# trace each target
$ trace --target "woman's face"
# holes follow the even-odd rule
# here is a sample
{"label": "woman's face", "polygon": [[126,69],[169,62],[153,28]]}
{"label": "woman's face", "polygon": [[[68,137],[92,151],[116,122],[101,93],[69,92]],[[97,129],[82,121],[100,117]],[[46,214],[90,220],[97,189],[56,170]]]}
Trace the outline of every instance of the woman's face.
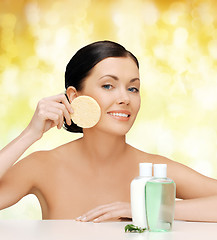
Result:
{"label": "woman's face", "polygon": [[99,104],[101,108],[101,117],[98,123],[95,128],[108,132],[119,135],[125,135],[130,129],[134,122],[140,107],[140,94],[139,90],[140,88],[139,71],[137,66],[135,62],[129,57],[109,57],[99,62],[92,70],[90,74],[85,80],[83,89],[77,94],[82,95],[87,95],[93,97]]}

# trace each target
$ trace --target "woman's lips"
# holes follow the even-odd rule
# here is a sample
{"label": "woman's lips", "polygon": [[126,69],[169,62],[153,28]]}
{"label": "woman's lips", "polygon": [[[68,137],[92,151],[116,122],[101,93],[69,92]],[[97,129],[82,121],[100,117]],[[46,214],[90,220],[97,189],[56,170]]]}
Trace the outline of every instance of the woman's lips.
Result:
{"label": "woman's lips", "polygon": [[113,111],[109,111],[108,114],[112,117],[117,120],[124,121],[128,121],[131,115],[132,114],[128,111],[124,110],[115,110]]}

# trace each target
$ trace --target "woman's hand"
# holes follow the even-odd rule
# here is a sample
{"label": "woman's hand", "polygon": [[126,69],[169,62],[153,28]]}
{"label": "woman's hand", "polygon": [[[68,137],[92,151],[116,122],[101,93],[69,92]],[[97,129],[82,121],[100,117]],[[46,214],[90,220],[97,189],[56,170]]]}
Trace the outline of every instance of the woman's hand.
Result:
{"label": "woman's hand", "polygon": [[57,95],[41,99],[38,103],[36,110],[30,123],[28,127],[30,130],[34,132],[34,136],[38,139],[40,139],[44,133],[50,129],[51,128],[57,126],[58,130],[62,127],[64,122],[64,118],[66,119],[66,123],[71,126],[71,119],[70,114],[74,112],[73,111],[71,106],[66,97],[64,94],[61,94]]}
{"label": "woman's hand", "polygon": [[124,202],[114,202],[114,203],[103,205],[100,206],[94,209],[89,211],[76,219],[78,221],[86,222],[91,221],[96,222],[96,223],[108,220],[119,220],[127,218],[131,218],[131,210],[130,203]]}

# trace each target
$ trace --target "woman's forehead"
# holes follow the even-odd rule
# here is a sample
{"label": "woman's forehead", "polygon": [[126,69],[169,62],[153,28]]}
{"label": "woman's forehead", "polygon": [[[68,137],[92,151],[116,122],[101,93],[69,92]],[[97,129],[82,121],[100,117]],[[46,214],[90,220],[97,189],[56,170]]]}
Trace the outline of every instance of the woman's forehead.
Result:
{"label": "woman's forehead", "polygon": [[104,59],[95,65],[91,72],[94,74],[112,74],[110,73],[117,74],[123,72],[135,75],[136,73],[137,75],[139,74],[139,70],[135,62],[132,58],[128,57],[110,57]]}

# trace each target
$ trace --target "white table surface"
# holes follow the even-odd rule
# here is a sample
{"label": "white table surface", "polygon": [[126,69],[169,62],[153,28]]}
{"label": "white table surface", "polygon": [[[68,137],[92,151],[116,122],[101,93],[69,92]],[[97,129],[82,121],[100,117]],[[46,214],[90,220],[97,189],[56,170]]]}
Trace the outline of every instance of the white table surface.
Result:
{"label": "white table surface", "polygon": [[217,239],[217,223],[186,222],[182,221],[175,221],[172,232],[160,233],[151,232],[137,233],[125,233],[124,228],[126,224],[130,224],[132,222],[117,222],[95,223],[87,223],[77,222],[73,220],[0,220],[0,239],[5,240],[33,240],[37,239],[44,240],[67,240],[71,239],[80,240],[91,240],[95,239],[104,240],[147,240],[175,240],[179,239],[186,240],[207,240],[211,239],[213,240]]}

